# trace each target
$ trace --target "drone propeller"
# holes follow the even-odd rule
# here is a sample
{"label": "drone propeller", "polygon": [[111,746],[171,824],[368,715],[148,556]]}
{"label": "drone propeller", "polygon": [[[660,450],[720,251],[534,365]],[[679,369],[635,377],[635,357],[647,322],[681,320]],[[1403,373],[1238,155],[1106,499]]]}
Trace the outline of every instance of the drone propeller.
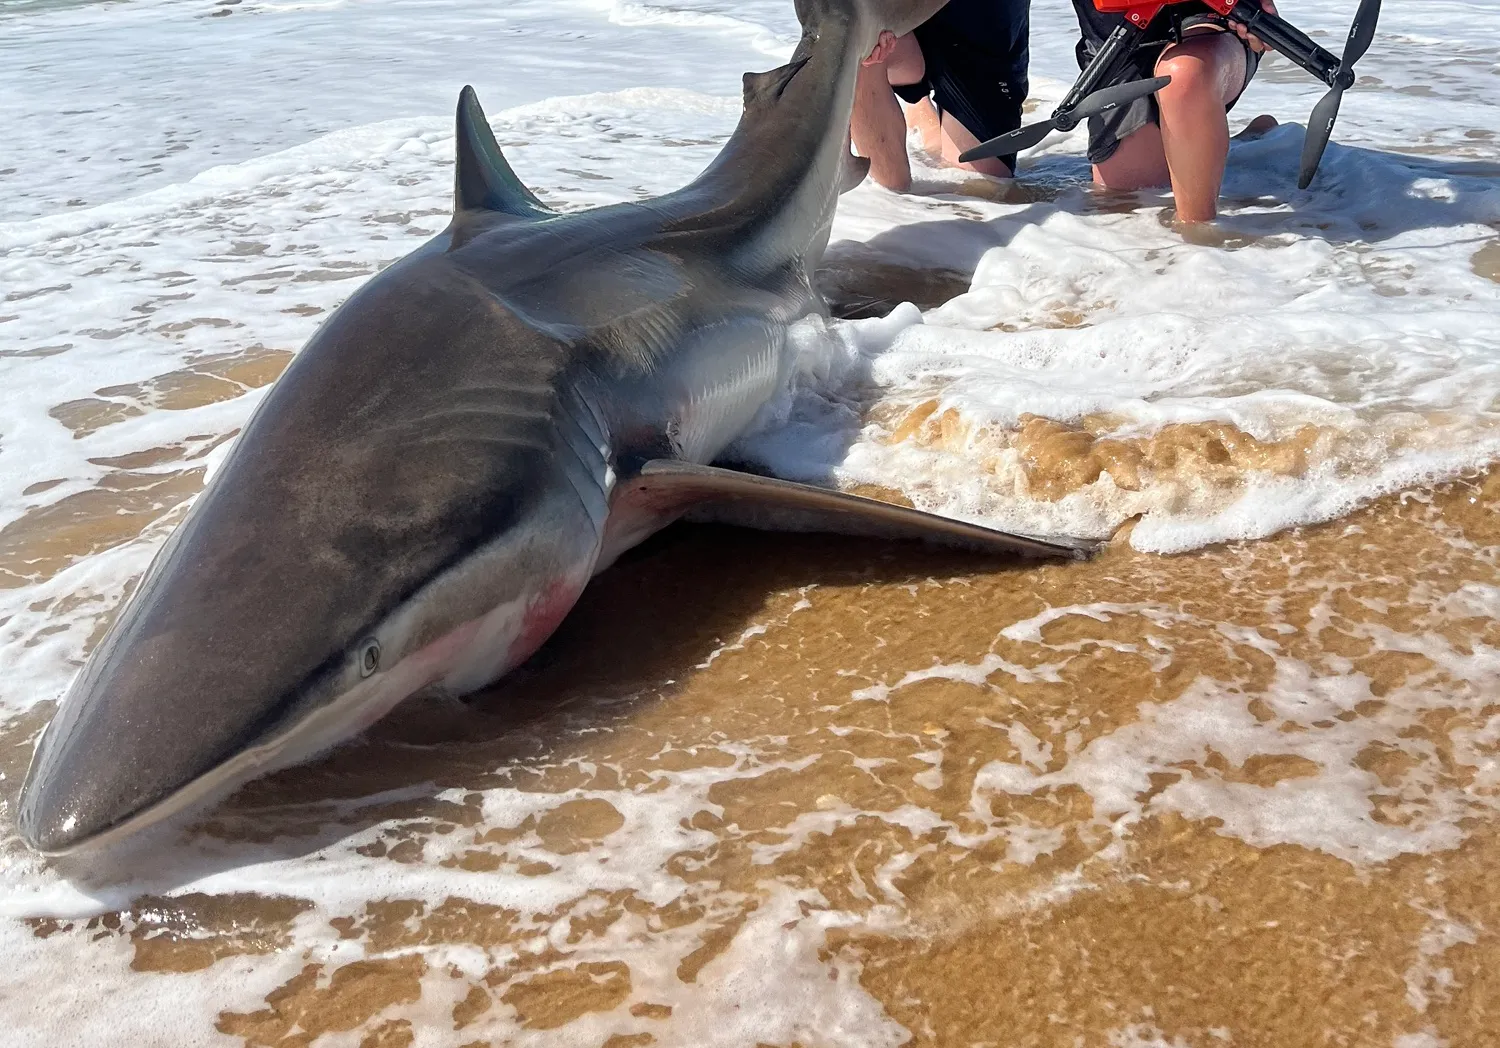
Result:
{"label": "drone propeller", "polygon": [[1047,119],[988,140],[960,155],[959,160],[965,163],[980,159],[1016,153],[1038,144],[1053,131],[1070,131],[1082,121],[1156,92],[1170,83],[1170,77],[1163,76],[1145,80],[1133,81],[1098,90],[1086,96],[1072,110],[1059,110]]}
{"label": "drone propeller", "polygon": [[1054,120],[1050,118],[988,140],[960,154],[960,162],[967,163],[977,160],[1016,153],[1036,145],[1055,129]]}
{"label": "drone propeller", "polygon": [[1309,119],[1302,154],[1298,184],[1300,189],[1306,189],[1314,177],[1336,121],[1344,91],[1355,82],[1353,70],[1354,63],[1365,54],[1373,40],[1382,0],[1362,0],[1351,28],[1344,52],[1330,89],[1316,105]]}

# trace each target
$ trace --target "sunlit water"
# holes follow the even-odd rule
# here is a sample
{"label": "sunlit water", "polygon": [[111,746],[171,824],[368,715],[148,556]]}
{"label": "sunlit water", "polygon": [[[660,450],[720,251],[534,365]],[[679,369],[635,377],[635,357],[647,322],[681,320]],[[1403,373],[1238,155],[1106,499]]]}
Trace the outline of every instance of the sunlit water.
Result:
{"label": "sunlit water", "polygon": [[[1312,189],[1294,188],[1301,129],[1319,85],[1273,58],[1233,116],[1273,111],[1288,126],[1234,148],[1219,233],[1189,243],[1163,222],[1166,197],[1091,192],[1080,135],[1049,138],[1010,187],[919,169],[919,193],[899,198],[867,184],[843,200],[824,279],[843,321],[802,330],[798,380],[735,454],[797,480],[878,488],[931,509],[1028,531],[1120,536],[1098,564],[1017,572],[876,546],[705,531],[666,539],[602,579],[538,664],[467,711],[422,704],[325,762],[251,787],[200,828],[86,869],[46,867],[4,831],[1,1011],[17,1044],[901,1044],[1221,1044],[1353,1043],[1436,1048],[1484,1004],[1482,971],[1500,915],[1473,886],[1494,860],[1496,534],[1490,481],[1348,514],[1374,499],[1475,473],[1500,456],[1499,16],[1490,4],[1391,3]],[[0,4],[0,687],[5,797],[12,798],[34,737],[92,642],[268,385],[324,316],[366,278],[447,224],[456,90],[475,83],[516,170],[549,204],[570,209],[656,194],[687,182],[711,159],[737,119],[739,73],[779,62],[797,36],[790,3],[59,2],[11,0]],[[1033,91],[1045,111],[1072,79],[1070,16],[1061,2],[1035,10]],[[1321,0],[1285,8],[1335,50],[1351,12]],[[1167,557],[1228,539],[1263,540]]]}

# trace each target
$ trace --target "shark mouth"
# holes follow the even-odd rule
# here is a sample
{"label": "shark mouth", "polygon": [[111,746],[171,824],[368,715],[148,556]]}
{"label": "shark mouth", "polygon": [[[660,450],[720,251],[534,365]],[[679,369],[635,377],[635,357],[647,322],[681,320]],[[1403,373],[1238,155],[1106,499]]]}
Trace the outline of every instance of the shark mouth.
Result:
{"label": "shark mouth", "polygon": [[237,787],[253,779],[307,761],[364,732],[408,697],[435,687],[447,693],[464,694],[490,684],[536,651],[574,604],[589,575],[585,572],[556,578],[534,591],[498,606],[482,616],[464,623],[384,671],[358,684],[285,725],[165,797],[98,832],[60,849],[34,849],[51,858],[104,847],[227,796]]}

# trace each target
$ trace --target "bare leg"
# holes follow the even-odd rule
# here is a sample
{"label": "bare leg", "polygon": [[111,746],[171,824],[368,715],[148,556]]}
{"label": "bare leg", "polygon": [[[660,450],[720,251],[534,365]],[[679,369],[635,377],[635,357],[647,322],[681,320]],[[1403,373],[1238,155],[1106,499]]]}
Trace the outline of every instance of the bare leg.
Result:
{"label": "bare leg", "polygon": [[891,86],[919,82],[925,71],[925,64],[915,38],[909,34],[896,39],[894,46],[883,60],[860,66],[850,127],[855,151],[871,160],[870,173],[877,183],[892,191],[905,192],[911,185],[910,164],[906,149],[906,119]]}
{"label": "bare leg", "polygon": [[850,133],[857,153],[871,159],[870,173],[878,184],[901,193],[911,188],[910,164],[905,144],[908,119],[921,134],[924,148],[951,166],[999,177],[1011,177],[1012,170],[996,157],[969,163],[959,163],[959,154],[978,144],[978,139],[949,113],[939,114],[929,99],[913,104],[905,115],[891,87],[918,83],[925,74],[925,60],[913,34],[897,38],[880,60],[869,60],[859,68]]}
{"label": "bare leg", "polygon": [[908,126],[919,131],[925,151],[950,166],[1004,178],[1012,177],[1014,172],[996,157],[970,163],[960,163],[957,158],[965,151],[978,143],[977,138],[960,122],[949,113],[940,113],[930,99],[924,99],[905,108]]}
{"label": "bare leg", "polygon": [[1158,75],[1170,75],[1173,81],[1158,93],[1161,136],[1179,220],[1193,223],[1214,219],[1230,144],[1225,106],[1243,87],[1246,69],[1244,44],[1230,33],[1216,32],[1188,38],[1166,49],[1156,65]]}
{"label": "bare leg", "polygon": [[910,166],[905,144],[906,124],[897,98],[892,92],[883,67],[871,66],[859,69],[851,127],[852,142],[856,153],[871,159],[870,173],[877,183],[894,191],[903,192],[911,187]]}
{"label": "bare leg", "polygon": [[906,117],[908,126],[917,130],[920,135],[923,149],[934,158],[941,158],[943,154],[943,132],[941,115],[929,97],[906,107]]}
{"label": "bare leg", "polygon": [[1172,76],[1172,83],[1157,94],[1161,125],[1147,125],[1121,142],[1114,155],[1094,168],[1095,181],[1112,188],[1133,189],[1171,184],[1180,221],[1209,221],[1215,216],[1230,141],[1225,106],[1243,87],[1246,71],[1243,44],[1232,34],[1212,30],[1194,35],[1166,49],[1156,64],[1156,74]]}
{"label": "bare leg", "polygon": [[1149,123],[1121,141],[1113,154],[1104,162],[1093,167],[1095,183],[1114,189],[1129,190],[1170,185],[1170,173],[1167,165],[1160,129],[1155,123]]}
{"label": "bare leg", "polygon": [[998,157],[987,158],[967,163],[961,163],[958,158],[962,153],[979,144],[980,140],[950,113],[943,113],[941,126],[942,134],[942,159],[950,166],[1002,178],[1013,178],[1013,171]]}

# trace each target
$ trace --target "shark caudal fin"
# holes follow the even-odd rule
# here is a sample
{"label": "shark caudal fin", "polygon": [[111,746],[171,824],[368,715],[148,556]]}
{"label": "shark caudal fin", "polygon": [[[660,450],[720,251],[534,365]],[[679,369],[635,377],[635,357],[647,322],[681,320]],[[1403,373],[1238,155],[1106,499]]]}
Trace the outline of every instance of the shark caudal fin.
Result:
{"label": "shark caudal fin", "polygon": [[472,87],[464,86],[457,105],[456,137],[455,214],[471,211],[500,212],[523,218],[539,217],[554,214],[519,179],[505,158]]}
{"label": "shark caudal fin", "polygon": [[1095,551],[1100,543],[1072,538],[1042,538],[1013,534],[856,495],[715,467],[665,459],[648,461],[636,476],[621,483],[612,500],[611,527],[619,514],[628,527],[628,519],[671,519],[685,514],[694,520],[718,522],[767,530],[820,532],[927,542],[987,553],[1049,558],[1081,558]]}

